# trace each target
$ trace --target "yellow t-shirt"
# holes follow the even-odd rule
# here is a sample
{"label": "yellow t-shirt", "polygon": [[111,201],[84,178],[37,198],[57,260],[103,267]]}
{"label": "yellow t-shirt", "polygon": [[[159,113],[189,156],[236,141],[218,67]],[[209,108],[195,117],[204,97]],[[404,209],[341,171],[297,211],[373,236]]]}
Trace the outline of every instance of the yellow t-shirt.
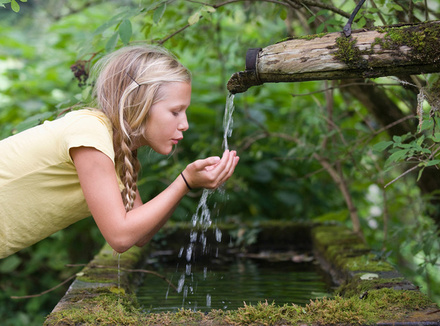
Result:
{"label": "yellow t-shirt", "polygon": [[81,110],[71,112],[59,119],[45,123],[0,141],[0,259],[8,256],[43,239],[48,236],[90,215],[69,150],[74,147],[84,146],[93,147],[104,153],[114,162],[114,154],[111,125],[109,120],[102,112],[93,110]]}

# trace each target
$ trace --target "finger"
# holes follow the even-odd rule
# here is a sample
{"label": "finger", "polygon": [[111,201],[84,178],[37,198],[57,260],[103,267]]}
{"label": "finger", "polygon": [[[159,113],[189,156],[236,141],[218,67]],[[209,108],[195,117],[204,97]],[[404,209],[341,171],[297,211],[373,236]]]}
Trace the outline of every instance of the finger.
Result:
{"label": "finger", "polygon": [[228,150],[226,150],[223,154],[221,159],[210,169],[209,170],[217,174],[218,177],[225,168],[227,164],[229,159],[230,151]]}
{"label": "finger", "polygon": [[202,170],[206,169],[209,167],[212,169],[214,167],[221,161],[220,157],[216,156],[212,157],[209,157],[205,159],[201,160],[197,160],[195,163],[194,161],[196,169],[201,171]]}
{"label": "finger", "polygon": [[226,164],[219,174],[219,181],[221,184],[225,182],[232,174],[235,168],[236,163],[235,162],[236,155],[236,151],[231,151],[228,155],[227,159]]}
{"label": "finger", "polygon": [[235,171],[235,169],[238,163],[240,158],[238,156],[234,156],[233,163],[232,161],[232,166],[230,168],[226,177],[226,180],[230,178]]}
{"label": "finger", "polygon": [[235,171],[235,169],[239,161],[239,157],[237,155],[234,159],[234,161],[232,167],[230,169],[225,181],[229,179]]}

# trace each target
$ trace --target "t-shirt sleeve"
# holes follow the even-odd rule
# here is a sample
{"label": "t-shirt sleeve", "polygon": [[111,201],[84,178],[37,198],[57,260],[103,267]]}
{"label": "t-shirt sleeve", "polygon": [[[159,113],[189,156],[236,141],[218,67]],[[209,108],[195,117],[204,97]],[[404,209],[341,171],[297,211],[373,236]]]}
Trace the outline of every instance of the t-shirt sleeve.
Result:
{"label": "t-shirt sleeve", "polygon": [[64,131],[64,144],[66,152],[70,159],[70,149],[77,147],[93,147],[105,154],[114,162],[114,151],[111,131],[103,118],[97,115],[85,113],[87,114],[78,114],[74,115]]}

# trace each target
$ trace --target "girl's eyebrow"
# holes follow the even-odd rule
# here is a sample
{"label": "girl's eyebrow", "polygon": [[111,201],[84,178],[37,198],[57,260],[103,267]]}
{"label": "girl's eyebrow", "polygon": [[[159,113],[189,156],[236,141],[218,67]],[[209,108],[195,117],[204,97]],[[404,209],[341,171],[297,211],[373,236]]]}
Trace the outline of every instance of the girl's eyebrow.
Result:
{"label": "girl's eyebrow", "polygon": [[189,107],[185,104],[177,104],[170,107],[173,109],[184,110],[185,110]]}

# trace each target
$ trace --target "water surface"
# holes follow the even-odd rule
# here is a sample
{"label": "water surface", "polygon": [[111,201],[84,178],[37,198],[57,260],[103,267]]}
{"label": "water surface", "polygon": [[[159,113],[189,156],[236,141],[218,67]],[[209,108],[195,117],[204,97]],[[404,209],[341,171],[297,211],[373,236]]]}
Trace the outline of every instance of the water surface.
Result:
{"label": "water surface", "polygon": [[326,283],[326,276],[316,263],[310,262],[295,263],[291,261],[271,262],[266,260],[235,257],[229,257],[225,259],[214,258],[209,264],[193,262],[188,265],[184,259],[181,263],[169,262],[162,258],[148,267],[153,269],[165,276],[176,286],[179,292],[176,291],[161,279],[153,275],[147,275],[138,291],[138,299],[147,312],[177,311],[182,308],[200,311],[207,311],[214,309],[232,310],[243,307],[243,303],[255,305],[259,302],[274,302],[278,305],[294,303],[298,305],[305,305],[313,299],[325,296],[330,297],[330,285]]}

